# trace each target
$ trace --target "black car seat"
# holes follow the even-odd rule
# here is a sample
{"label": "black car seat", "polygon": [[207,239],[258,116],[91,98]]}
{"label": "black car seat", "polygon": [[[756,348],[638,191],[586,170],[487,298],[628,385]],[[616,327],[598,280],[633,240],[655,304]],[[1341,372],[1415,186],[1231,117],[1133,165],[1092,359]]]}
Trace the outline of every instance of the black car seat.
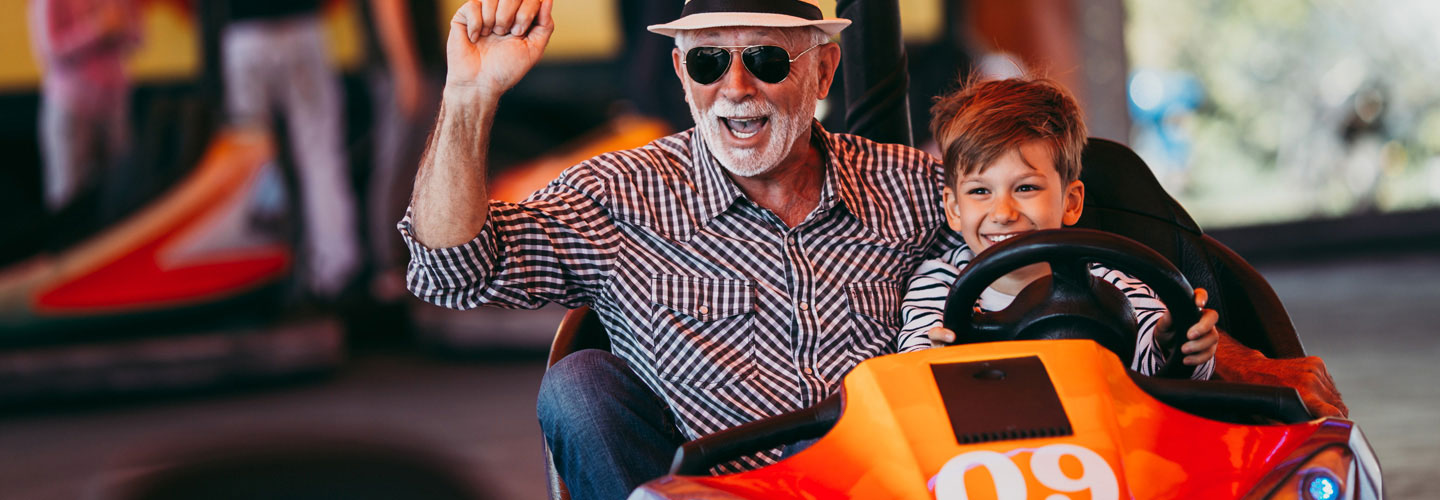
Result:
{"label": "black car seat", "polygon": [[[598,316],[588,307],[583,306],[567,312],[557,329],[547,360],[547,369],[554,365],[567,355],[585,349],[593,349],[610,350],[610,341]],[[548,498],[555,500],[568,500],[570,496],[555,467],[548,443],[543,443],[546,469]]]}
{"label": "black car seat", "polygon": [[1168,195],[1143,160],[1127,146],[1106,139],[1091,138],[1082,156],[1083,169],[1080,178],[1086,186],[1085,207],[1081,218],[1075,226],[1112,232],[1138,241],[1157,251],[1177,266],[1193,286],[1206,288],[1210,296],[1207,306],[1219,312],[1219,327],[1241,343],[1274,358],[1304,357],[1305,353],[1284,306],[1264,278],[1242,258],[1223,244],[1204,233],[1179,203]]}

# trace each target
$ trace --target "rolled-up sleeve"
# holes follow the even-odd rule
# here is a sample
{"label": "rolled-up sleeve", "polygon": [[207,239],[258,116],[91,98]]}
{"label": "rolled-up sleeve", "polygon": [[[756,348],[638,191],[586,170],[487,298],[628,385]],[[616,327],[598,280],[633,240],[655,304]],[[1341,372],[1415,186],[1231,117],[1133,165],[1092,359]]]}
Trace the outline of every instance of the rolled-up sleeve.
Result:
{"label": "rolled-up sleeve", "polygon": [[602,287],[613,264],[619,237],[607,210],[596,200],[558,179],[522,203],[492,201],[486,223],[473,239],[463,244],[446,248],[428,248],[414,237],[412,213],[408,211],[397,227],[411,254],[406,279],[409,290],[426,302],[453,309],[468,309],[484,305],[532,309],[553,301],[571,307],[591,303]]}

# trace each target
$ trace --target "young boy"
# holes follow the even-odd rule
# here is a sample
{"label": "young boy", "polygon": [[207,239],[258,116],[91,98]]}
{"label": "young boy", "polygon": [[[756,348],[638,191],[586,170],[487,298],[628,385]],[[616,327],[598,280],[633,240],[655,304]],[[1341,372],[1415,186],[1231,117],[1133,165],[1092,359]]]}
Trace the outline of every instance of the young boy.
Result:
{"label": "young boy", "polygon": [[[954,342],[954,333],[942,327],[943,310],[950,288],[974,256],[998,242],[1026,232],[1072,225],[1081,217],[1085,185],[1078,180],[1087,133],[1077,103],[1055,82],[1045,79],[1011,79],[970,83],[960,90],[939,99],[932,109],[932,133],[938,142],[945,170],[944,211],[949,227],[963,236],[965,244],[921,265],[907,289],[902,306],[903,327],[896,345],[901,353]],[[1132,369],[1151,375],[1164,364],[1165,354],[1155,345],[1155,332],[1168,330],[1169,314],[1148,286],[1118,271],[1091,264],[1091,273],[1128,292],[1140,330]],[[1214,329],[1219,313],[1205,308],[1199,322],[1188,330],[1184,363],[1195,367],[1193,379],[1209,379],[1219,333]],[[1041,263],[1018,269],[992,283],[982,294],[975,307],[985,311],[1003,310],[1026,285],[1050,273],[1048,264]],[[1196,305],[1203,308],[1207,295],[1205,290],[1196,288]]]}

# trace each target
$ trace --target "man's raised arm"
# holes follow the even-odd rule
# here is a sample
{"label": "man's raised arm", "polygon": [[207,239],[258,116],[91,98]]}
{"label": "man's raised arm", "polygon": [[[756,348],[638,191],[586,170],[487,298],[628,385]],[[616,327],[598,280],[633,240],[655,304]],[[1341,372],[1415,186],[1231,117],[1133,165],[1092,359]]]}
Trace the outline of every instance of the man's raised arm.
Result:
{"label": "man's raised arm", "polygon": [[486,185],[488,144],[499,97],[516,84],[539,60],[555,28],[551,13],[553,0],[468,0],[453,16],[447,43],[447,77],[435,130],[420,165],[412,200],[412,233],[419,243],[430,248],[452,247],[471,241],[486,223],[489,207]]}

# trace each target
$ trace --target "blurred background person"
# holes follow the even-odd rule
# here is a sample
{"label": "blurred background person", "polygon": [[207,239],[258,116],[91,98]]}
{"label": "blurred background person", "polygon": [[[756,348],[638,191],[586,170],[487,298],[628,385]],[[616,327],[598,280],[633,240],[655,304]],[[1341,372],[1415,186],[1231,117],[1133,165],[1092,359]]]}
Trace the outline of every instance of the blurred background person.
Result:
{"label": "blurred background person", "polygon": [[339,75],[328,59],[320,16],[321,0],[228,0],[225,25],[221,35],[221,53],[227,109],[231,122],[237,125],[267,127],[278,119],[270,113],[278,112],[285,126],[299,184],[299,198],[304,228],[300,277],[307,291],[322,302],[336,299],[352,279],[361,261],[356,225],[356,205],[347,174],[347,161],[343,143],[344,118]]}
{"label": "blurred background person", "polygon": [[51,215],[58,213],[101,184],[104,176],[128,155],[131,141],[130,106],[130,80],[125,67],[126,61],[141,40],[139,15],[132,0],[33,0],[29,14],[33,51],[44,68],[38,130],[44,168],[44,203]]}
{"label": "blurred background person", "polygon": [[673,70],[668,55],[675,45],[672,39],[646,31],[646,26],[664,23],[679,17],[684,3],[671,0],[621,0],[616,2],[619,13],[620,29],[623,44],[618,58],[625,74],[624,99],[633,111],[645,116],[662,119],[674,132],[692,127],[693,122],[681,88],[673,85]]}
{"label": "blurred background person", "polygon": [[370,294],[381,302],[394,302],[408,295],[404,287],[404,272],[408,254],[395,234],[395,225],[403,216],[421,153],[438,107],[445,74],[445,65],[436,0],[371,0],[362,5],[371,33],[367,38],[367,74],[372,97],[373,156],[366,197],[366,231],[374,271],[370,286]]}

